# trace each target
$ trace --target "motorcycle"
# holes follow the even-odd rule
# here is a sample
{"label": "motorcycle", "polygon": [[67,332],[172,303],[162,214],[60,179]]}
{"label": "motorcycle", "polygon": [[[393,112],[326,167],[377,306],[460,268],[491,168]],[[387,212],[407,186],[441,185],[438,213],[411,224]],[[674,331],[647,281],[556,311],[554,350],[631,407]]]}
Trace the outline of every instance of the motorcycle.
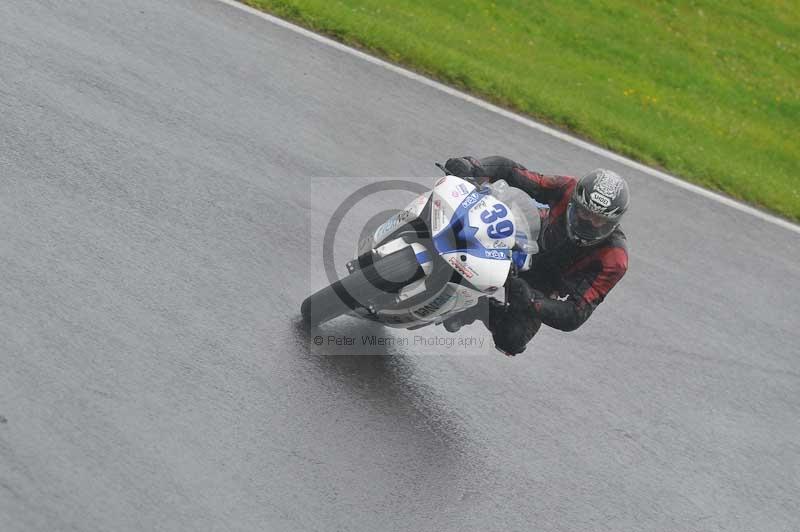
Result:
{"label": "motorcycle", "polygon": [[430,192],[421,195],[381,225],[358,245],[356,257],[347,263],[348,275],[308,297],[302,304],[301,313],[305,323],[312,328],[346,313],[397,328],[414,329],[443,322],[476,305],[482,296],[507,301],[501,288],[506,286],[507,280],[530,268],[532,258],[539,250],[537,242],[541,228],[539,205],[521,190],[511,187],[503,180],[482,184],[452,175],[437,178]]}

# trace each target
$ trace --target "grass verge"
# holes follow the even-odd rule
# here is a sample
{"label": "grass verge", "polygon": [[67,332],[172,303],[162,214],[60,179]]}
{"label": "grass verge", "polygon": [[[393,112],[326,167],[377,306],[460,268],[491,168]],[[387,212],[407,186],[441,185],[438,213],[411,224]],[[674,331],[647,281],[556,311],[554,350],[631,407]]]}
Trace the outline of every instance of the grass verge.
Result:
{"label": "grass verge", "polygon": [[800,14],[796,0],[686,0],[635,1],[631,0],[561,0],[557,2],[526,0],[242,0],[248,4],[362,48],[510,108],[586,137],[601,145],[651,165],[659,166],[688,180],[769,209],[796,221],[800,219]]}

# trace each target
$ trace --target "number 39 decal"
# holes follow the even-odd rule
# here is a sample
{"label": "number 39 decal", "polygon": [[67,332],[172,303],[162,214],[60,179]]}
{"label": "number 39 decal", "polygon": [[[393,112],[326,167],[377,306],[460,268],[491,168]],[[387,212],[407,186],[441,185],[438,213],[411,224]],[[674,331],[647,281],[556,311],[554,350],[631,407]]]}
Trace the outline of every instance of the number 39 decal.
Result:
{"label": "number 39 decal", "polygon": [[[485,224],[491,224],[487,226],[487,235],[493,239],[500,239],[508,237],[512,235],[514,231],[513,223],[509,220],[504,219],[508,213],[507,209],[501,204],[496,204],[492,207],[492,211],[485,210],[480,214],[480,218]],[[501,221],[494,223],[497,219],[501,219]]]}

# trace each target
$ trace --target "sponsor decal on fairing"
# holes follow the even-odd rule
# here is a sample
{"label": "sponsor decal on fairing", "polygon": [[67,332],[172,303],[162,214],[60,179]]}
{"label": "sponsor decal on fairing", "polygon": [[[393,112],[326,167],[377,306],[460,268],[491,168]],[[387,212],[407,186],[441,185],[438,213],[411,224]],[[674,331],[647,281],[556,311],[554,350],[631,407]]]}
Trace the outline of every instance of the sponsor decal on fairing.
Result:
{"label": "sponsor decal on fairing", "polygon": [[471,279],[474,275],[472,271],[465,266],[459,261],[456,258],[452,257],[449,259],[449,263],[460,273],[467,279]]}

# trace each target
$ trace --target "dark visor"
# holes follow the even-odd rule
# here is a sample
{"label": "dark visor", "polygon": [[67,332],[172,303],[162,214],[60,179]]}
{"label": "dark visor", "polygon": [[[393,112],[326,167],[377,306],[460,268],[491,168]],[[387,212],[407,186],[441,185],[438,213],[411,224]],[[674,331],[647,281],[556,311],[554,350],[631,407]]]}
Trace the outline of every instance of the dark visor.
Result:
{"label": "dark visor", "polygon": [[571,201],[568,207],[567,214],[567,221],[572,234],[583,240],[592,241],[604,238],[610,234],[616,228],[618,221],[609,219],[599,214],[592,212],[584,205],[576,201]]}

